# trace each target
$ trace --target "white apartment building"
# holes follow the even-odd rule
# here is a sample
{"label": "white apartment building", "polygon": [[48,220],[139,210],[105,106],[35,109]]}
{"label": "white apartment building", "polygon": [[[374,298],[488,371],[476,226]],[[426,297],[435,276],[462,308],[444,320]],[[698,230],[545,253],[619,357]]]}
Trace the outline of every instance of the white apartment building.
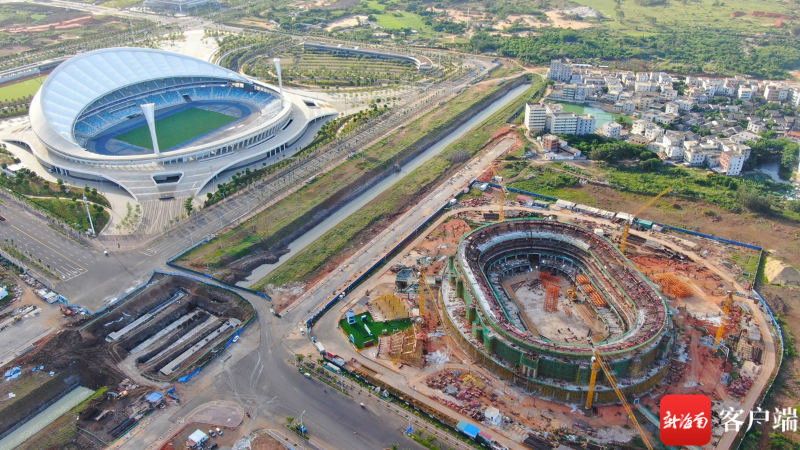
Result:
{"label": "white apartment building", "polygon": [[528,129],[533,132],[548,132],[554,134],[589,134],[595,132],[596,124],[596,118],[592,115],[577,115],[573,113],[566,113],[562,112],[562,106],[558,104],[549,104],[545,105],[533,104],[526,104],[525,115],[525,124]]}
{"label": "white apartment building", "polygon": [[568,82],[571,80],[572,72],[572,65],[568,63],[563,62],[560,60],[552,60],[550,68],[547,73],[547,78],[557,81]]}
{"label": "white apartment building", "polygon": [[738,99],[745,101],[751,101],[753,97],[753,91],[751,88],[741,85],[740,85],[738,89],[737,96]]}
{"label": "white apartment building", "polygon": [[600,134],[609,138],[613,138],[615,139],[621,136],[622,129],[622,125],[616,122],[606,122],[600,129]]}
{"label": "white apartment building", "polygon": [[536,104],[526,104],[525,113],[525,127],[532,132],[543,132],[546,125],[547,110],[544,105]]}
{"label": "white apartment building", "polygon": [[764,98],[769,102],[784,102],[788,100],[791,91],[789,87],[784,84],[779,84],[771,83],[766,86],[764,93]]}

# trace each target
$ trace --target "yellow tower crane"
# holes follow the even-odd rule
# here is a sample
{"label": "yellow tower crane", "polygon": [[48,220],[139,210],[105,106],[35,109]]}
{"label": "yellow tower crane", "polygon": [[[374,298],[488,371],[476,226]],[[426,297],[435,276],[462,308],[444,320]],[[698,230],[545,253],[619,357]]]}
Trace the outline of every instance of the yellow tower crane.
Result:
{"label": "yellow tower crane", "polygon": [[501,199],[499,207],[499,221],[504,221],[505,216],[504,215],[504,207],[506,199],[508,194],[507,189],[505,185],[502,180],[502,176],[501,178],[493,167],[492,169],[493,174],[495,180],[501,188],[500,191]]}
{"label": "yellow tower crane", "polygon": [[629,233],[630,227],[633,221],[640,214],[673,188],[670,186],[660,193],[655,197],[648,202],[633,215],[630,220],[625,221],[624,229],[621,243],[620,248],[621,253],[625,254],[625,250]]}
{"label": "yellow tower crane", "polygon": [[423,262],[421,266],[418,284],[419,284],[419,317],[424,319],[424,313],[425,293],[427,286],[427,281],[426,268]]}
{"label": "yellow tower crane", "polygon": [[586,409],[590,409],[592,405],[598,371],[602,369],[611,386],[620,400],[627,414],[634,424],[648,450],[653,450],[653,446],[650,443],[643,429],[634,415],[631,407],[628,403],[618,385],[611,371],[600,357],[599,348],[595,348],[594,355],[592,359],[592,370],[587,401],[586,405]]}
{"label": "yellow tower crane", "polygon": [[728,291],[728,296],[723,302],[723,312],[720,325],[717,330],[714,343],[713,349],[716,350],[718,349],[724,336],[726,325],[730,312],[731,307],[733,303],[733,291]]}

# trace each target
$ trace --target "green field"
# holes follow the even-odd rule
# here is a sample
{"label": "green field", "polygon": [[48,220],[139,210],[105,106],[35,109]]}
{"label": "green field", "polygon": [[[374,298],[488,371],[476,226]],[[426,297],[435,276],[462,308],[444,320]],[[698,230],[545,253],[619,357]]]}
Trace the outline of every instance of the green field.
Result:
{"label": "green field", "polygon": [[[237,117],[230,116],[223,114],[198,108],[190,108],[156,121],[156,128],[159,147],[161,151],[167,150],[191,139],[237,120]],[[149,128],[145,125],[119,135],[115,139],[137,146],[153,150]]]}
{"label": "green field", "polygon": [[[356,315],[356,325],[349,325],[346,319],[341,320],[340,325],[342,329],[348,338],[352,335],[356,346],[360,349],[364,348],[364,343],[373,340],[373,345],[377,345],[379,336],[383,336],[391,334],[395,332],[404,330],[410,327],[412,323],[410,319],[402,319],[384,322],[374,322],[372,317],[369,313]],[[368,327],[372,335],[367,332],[365,325]],[[383,333],[385,329],[387,333]]]}
{"label": "green field", "polygon": [[[748,0],[727,0],[723,2],[715,0],[697,0],[689,2],[665,1],[654,0],[618,2],[614,0],[575,0],[575,3],[591,7],[602,13],[604,17],[611,20],[602,22],[606,26],[621,30],[633,35],[645,35],[655,32],[674,32],[677,27],[724,29],[734,29],[752,33],[754,28],[769,27],[775,22],[774,18],[752,16],[747,13],[755,11],[793,15],[793,11],[797,7],[791,3],[778,0],[764,0],[756,2]],[[747,15],[739,17],[730,17],[734,12],[743,12]]]}
{"label": "green field", "polygon": [[34,78],[0,87],[0,102],[8,102],[17,99],[25,98],[31,96],[36,93],[39,88],[40,88],[46,77],[42,77],[38,78]]}

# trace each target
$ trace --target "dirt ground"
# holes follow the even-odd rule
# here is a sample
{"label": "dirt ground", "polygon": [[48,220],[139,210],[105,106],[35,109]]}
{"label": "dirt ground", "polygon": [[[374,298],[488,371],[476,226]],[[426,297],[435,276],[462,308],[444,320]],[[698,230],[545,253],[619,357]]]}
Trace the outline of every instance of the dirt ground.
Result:
{"label": "dirt ground", "polygon": [[[52,442],[50,436],[61,436],[68,440],[77,425],[99,436],[106,441],[112,441],[111,430],[129,417],[139,416],[153,408],[142,400],[143,395],[153,391],[153,383],[139,376],[138,369],[120,364],[131,348],[167,325],[156,323],[143,325],[116,343],[111,344],[106,341],[107,336],[164,302],[179,287],[189,295],[162,310],[168,315],[170,308],[199,307],[220,316],[246,318],[252,313],[252,307],[237,295],[183,278],[158,276],[147,288],[99,319],[85,317],[86,329],[81,331],[76,323],[38,342],[35,349],[14,361],[13,365],[22,367],[23,377],[0,384],[0,393],[5,400],[12,391],[17,395],[13,402],[0,402],[0,425],[11,426],[34,415],[33,409],[52,400],[62,391],[65,380],[96,390],[108,386],[110,395],[100,397],[88,406],[96,415],[105,410],[114,411],[99,421],[87,416],[79,421],[56,421],[32,439],[28,448],[47,449],[64,445],[66,441]],[[78,448],[93,448],[89,445],[81,447],[82,433],[69,442],[78,442]],[[45,366],[43,371],[32,372],[33,367]],[[3,372],[11,366],[5,366]]]}
{"label": "dirt ground", "polygon": [[283,450],[284,446],[278,441],[272,437],[265,434],[261,434],[251,441],[251,450]]}
{"label": "dirt ground", "polygon": [[209,430],[216,430],[217,426],[193,422],[186,425],[169,443],[173,448],[178,449],[186,448],[188,439],[191,434],[198,429],[205,433],[210,437],[207,445],[211,445],[212,443],[216,443],[221,447],[231,447],[239,438],[238,434],[235,430],[231,430],[220,427],[223,432],[222,436],[211,437]]}
{"label": "dirt ground", "polygon": [[[426,351],[429,358],[423,367],[404,366],[400,367],[388,360],[378,360],[388,369],[402,374],[409,386],[451,408],[481,421],[486,407],[495,406],[509,419],[494,427],[514,440],[525,435],[523,427],[560,434],[570,429],[602,442],[627,442],[637,434],[621,406],[598,406],[596,413],[587,416],[579,405],[565,405],[522,394],[516,387],[509,386],[478,365],[445,335],[437,335],[440,329],[426,329]],[[730,372],[733,368],[712,351],[713,336],[720,322],[721,304],[729,288],[714,272],[705,268],[701,263],[677,257],[681,249],[676,243],[677,253],[667,253],[629,241],[628,255],[645,275],[652,276],[671,273],[689,289],[690,296],[667,301],[679,313],[673,317],[676,325],[678,346],[667,379],[642,398],[642,403],[658,416],[658,398],[667,393],[705,393],[717,402],[737,401],[739,395],[732,395],[721,382],[723,372]],[[428,274],[432,275],[446,264],[447,256],[454,255],[460,236],[477,226],[483,218],[481,213],[463,212],[436,228],[420,243],[405,254],[399,263],[374,277],[370,289],[371,297],[393,292],[410,303],[410,307],[416,307],[416,294],[400,295],[395,280],[399,270],[406,267],[418,268],[421,261],[432,261]],[[712,242],[687,239],[679,244],[707,253],[707,259],[719,262],[725,261],[726,247]],[[486,198],[476,198],[463,202],[477,204],[492,200],[489,193]],[[461,378],[468,373],[479,380],[480,387]],[[619,235],[618,228],[604,226],[614,240]],[[580,218],[580,224],[597,228],[601,225]],[[738,335],[738,327],[728,327],[725,334]],[[444,392],[447,386],[458,389],[456,394]]]}

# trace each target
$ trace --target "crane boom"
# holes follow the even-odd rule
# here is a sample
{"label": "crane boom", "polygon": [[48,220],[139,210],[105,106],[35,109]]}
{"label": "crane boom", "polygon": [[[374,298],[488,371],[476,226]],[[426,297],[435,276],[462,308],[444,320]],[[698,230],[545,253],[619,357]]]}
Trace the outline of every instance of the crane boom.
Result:
{"label": "crane boom", "polygon": [[621,402],[627,414],[634,424],[648,450],[654,450],[640,424],[634,415],[632,409],[625,398],[614,377],[611,371],[600,357],[599,348],[596,347],[592,364],[592,372],[590,380],[589,393],[586,406],[587,409],[591,408],[592,402],[592,398],[594,394],[598,368],[602,369],[611,386]]}
{"label": "crane boom", "polygon": [[500,191],[501,199],[499,207],[499,221],[504,221],[504,206],[507,196],[507,190],[502,180],[502,177],[499,176],[494,168],[492,168],[493,175],[498,184],[501,188]]}
{"label": "crane boom", "polygon": [[655,197],[649,201],[635,213],[631,219],[625,221],[624,229],[621,243],[620,248],[621,253],[625,254],[625,250],[629,233],[631,222],[640,214],[672,189],[672,186],[669,186]]}
{"label": "crane boom", "polygon": [[730,309],[733,302],[733,292],[729,290],[728,296],[723,302],[723,314],[721,319],[721,323],[717,330],[715,337],[715,340],[713,348],[714,350],[718,349],[720,345],[725,332],[726,324],[728,317],[730,313]]}

